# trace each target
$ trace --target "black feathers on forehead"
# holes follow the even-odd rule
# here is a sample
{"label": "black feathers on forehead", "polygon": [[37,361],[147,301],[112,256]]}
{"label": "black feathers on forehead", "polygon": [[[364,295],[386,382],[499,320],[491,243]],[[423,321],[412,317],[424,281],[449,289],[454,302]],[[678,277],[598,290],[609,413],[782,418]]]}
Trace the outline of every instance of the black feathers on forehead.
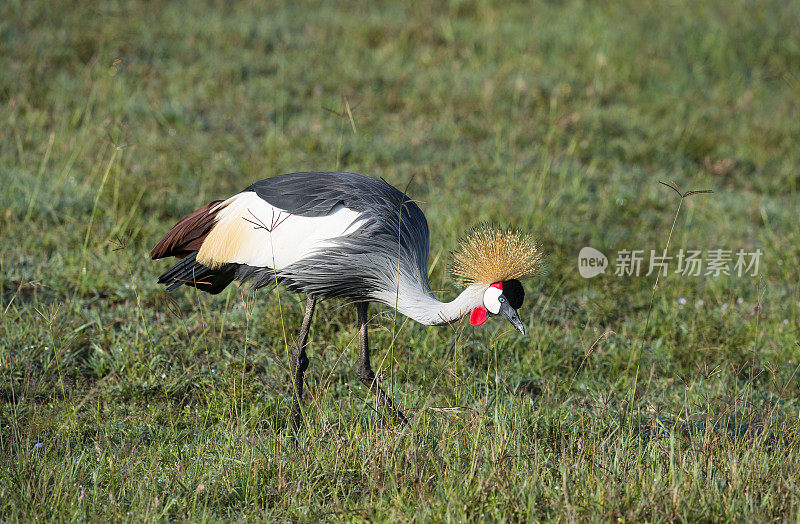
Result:
{"label": "black feathers on forehead", "polygon": [[519,280],[511,279],[503,282],[503,295],[507,298],[509,305],[515,309],[519,309],[523,303],[524,299],[524,290],[522,285]]}

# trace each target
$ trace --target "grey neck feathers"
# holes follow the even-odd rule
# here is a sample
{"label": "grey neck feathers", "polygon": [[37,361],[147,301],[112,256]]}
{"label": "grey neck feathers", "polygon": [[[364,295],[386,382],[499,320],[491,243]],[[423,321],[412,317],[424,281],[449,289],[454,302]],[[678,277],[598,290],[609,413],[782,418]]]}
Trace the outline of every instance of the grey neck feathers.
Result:
{"label": "grey neck feathers", "polygon": [[416,286],[401,286],[398,292],[385,292],[376,297],[381,302],[396,309],[400,313],[424,325],[438,325],[456,322],[465,315],[469,315],[473,309],[483,305],[483,295],[487,285],[473,285],[466,288],[452,302],[441,302],[430,292],[426,292]]}

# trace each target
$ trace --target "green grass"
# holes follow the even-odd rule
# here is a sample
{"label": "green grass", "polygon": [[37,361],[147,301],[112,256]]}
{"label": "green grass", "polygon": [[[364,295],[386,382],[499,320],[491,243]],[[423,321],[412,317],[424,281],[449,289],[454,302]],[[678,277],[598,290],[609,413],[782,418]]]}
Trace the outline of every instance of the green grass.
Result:
{"label": "green grass", "polygon": [[[4,520],[347,520],[760,521],[800,517],[800,417],[799,413],[800,233],[797,220],[800,156],[800,6],[794,2],[541,2],[531,6],[486,2],[313,4],[134,2],[56,2],[9,0],[0,7],[0,518]],[[533,231],[547,254],[545,271],[527,284],[528,298],[521,313],[529,334],[521,338],[496,318],[456,338],[450,329],[421,327],[385,308],[372,307],[374,361],[399,403],[413,418],[412,432],[398,431],[374,412],[374,400],[357,381],[355,310],[341,300],[321,303],[312,329],[306,426],[296,435],[288,428],[290,405],[287,345],[300,323],[303,299],[281,290],[232,289],[214,298],[185,288],[168,296],[154,281],[168,263],[149,261],[148,251],[173,223],[202,204],[237,192],[253,181],[285,171],[349,169],[384,178],[419,200],[431,227],[431,285],[449,300],[458,291],[446,276],[449,254],[463,230],[484,219]],[[670,180],[685,189],[713,189],[685,200],[671,236],[670,255],[681,249],[762,249],[759,277],[663,277],[653,295],[654,278],[579,277],[576,253],[588,244],[613,257],[619,249],[664,249],[679,198],[657,182]]]}

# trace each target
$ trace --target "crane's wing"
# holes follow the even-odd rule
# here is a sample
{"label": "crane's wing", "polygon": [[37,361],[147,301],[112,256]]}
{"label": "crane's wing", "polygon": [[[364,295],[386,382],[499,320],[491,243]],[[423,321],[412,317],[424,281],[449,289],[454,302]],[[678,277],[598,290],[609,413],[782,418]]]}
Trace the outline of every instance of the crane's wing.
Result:
{"label": "crane's wing", "polygon": [[[260,181],[227,200],[205,206],[177,224],[152,252],[153,258],[174,255],[189,255],[158,280],[173,289],[183,283],[217,293],[233,280],[252,280],[256,288],[278,281],[297,291],[325,296],[374,296],[377,291],[389,292],[396,289],[399,281],[425,292],[429,291],[427,275],[428,229],[424,215],[416,204],[395,188],[381,180],[355,173],[309,173],[281,175]],[[198,274],[206,279],[198,285]]]}
{"label": "crane's wing", "polygon": [[215,223],[205,238],[196,256],[198,262],[213,269],[228,264],[237,264],[281,270],[288,266],[334,245],[333,241],[354,232],[363,224],[362,213],[348,208],[339,203],[330,208],[327,214],[316,216],[304,216],[271,204],[252,191],[245,191],[211,208],[209,212],[216,213]]}

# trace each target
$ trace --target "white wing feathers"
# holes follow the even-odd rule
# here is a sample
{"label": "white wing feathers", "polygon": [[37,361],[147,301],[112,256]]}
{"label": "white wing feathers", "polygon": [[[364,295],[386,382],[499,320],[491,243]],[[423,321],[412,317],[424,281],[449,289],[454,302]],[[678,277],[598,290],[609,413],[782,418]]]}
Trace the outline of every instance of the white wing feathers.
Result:
{"label": "white wing feathers", "polygon": [[253,191],[240,193],[217,205],[210,212],[219,210],[215,224],[204,241],[197,255],[197,261],[209,267],[215,267],[228,263],[236,263],[259,267],[268,267],[279,270],[333,245],[331,240],[355,232],[363,223],[361,213],[340,205],[335,206],[328,215],[315,217],[293,215],[290,211],[276,208],[261,198]]}

